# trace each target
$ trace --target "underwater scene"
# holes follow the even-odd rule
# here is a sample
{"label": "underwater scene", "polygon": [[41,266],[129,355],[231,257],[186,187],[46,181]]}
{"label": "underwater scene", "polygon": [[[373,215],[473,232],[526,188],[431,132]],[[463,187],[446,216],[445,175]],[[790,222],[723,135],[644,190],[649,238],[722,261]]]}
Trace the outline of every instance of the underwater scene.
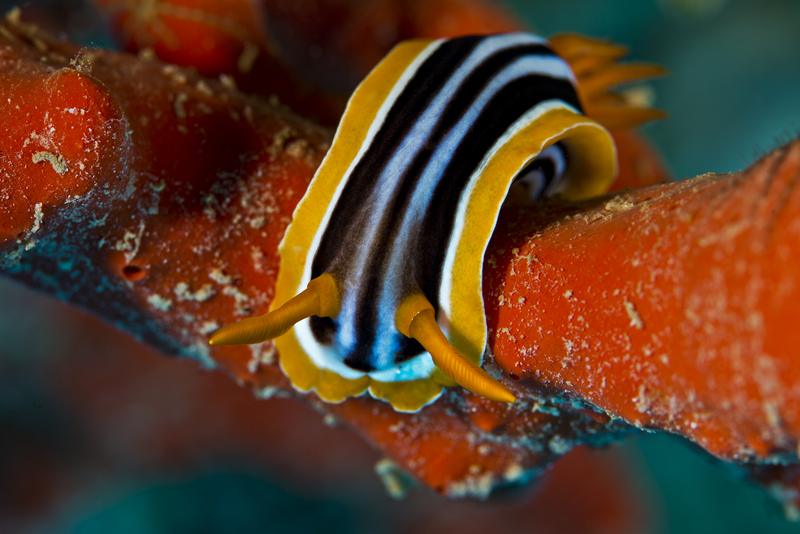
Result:
{"label": "underwater scene", "polygon": [[[151,145],[133,155],[84,142],[80,171],[103,167],[120,173],[127,161],[154,162],[188,185],[180,197],[158,176],[145,172],[112,180],[98,195],[103,211],[70,213],[54,238],[24,243],[53,215],[36,203],[33,230],[9,200],[14,170],[0,140],[0,477],[0,533],[427,533],[779,533],[798,532],[800,493],[796,423],[800,382],[789,363],[759,370],[786,388],[787,407],[764,409],[781,436],[740,424],[727,399],[700,398],[697,419],[635,418],[660,402],[653,389],[608,391],[592,380],[587,394],[557,370],[532,368],[527,352],[513,365],[499,355],[487,372],[496,380],[506,369],[528,367],[526,376],[509,373],[514,394],[541,380],[541,397],[525,397],[526,412],[512,417],[477,393],[450,393],[458,379],[446,376],[409,411],[405,395],[371,386],[372,399],[338,375],[317,389],[337,398],[330,405],[310,393],[304,403],[285,392],[302,387],[308,369],[281,372],[270,344],[211,354],[205,341],[223,322],[265,312],[273,291],[255,296],[230,274],[239,268],[271,288],[277,276],[279,239],[316,168],[321,164],[352,90],[399,39],[527,30],[543,36],[573,33],[626,46],[625,61],[663,66],[666,72],[633,73],[612,105],[648,110],[597,120],[611,130],[627,181],[616,184],[614,191],[743,170],[800,134],[800,2],[791,0],[339,0],[0,0],[0,10],[9,13],[0,29],[0,72],[57,72],[59,65],[101,82],[87,90],[82,78],[52,78],[54,107],[64,95],[83,95],[114,121],[90,123],[84,140],[105,127],[120,144],[150,131]],[[154,230],[133,224],[118,236],[113,234],[114,198],[141,197],[136,209],[163,223]],[[2,74],[0,96],[13,94],[0,109],[0,137],[12,136],[15,98],[35,91],[25,79]],[[66,184],[78,168],[33,134],[24,144],[40,143],[32,161]],[[621,310],[632,337],[658,323],[643,303],[625,301]],[[170,282],[147,293],[119,293],[164,273],[192,275],[202,269],[207,283]],[[486,294],[489,331],[514,326],[502,310],[503,294],[496,280]],[[157,110],[135,95],[166,90],[151,74],[157,70],[168,82],[189,87]],[[20,253],[43,251],[49,259],[26,270],[11,262],[6,233]],[[42,195],[44,205],[59,192],[37,174],[19,195]],[[281,189],[274,202],[262,205],[256,180],[271,175]],[[195,113],[213,118],[192,132],[180,124],[174,137],[156,135]],[[719,386],[745,404],[765,393],[737,383]],[[216,179],[193,205],[191,180],[211,168]],[[726,381],[712,353],[697,383]],[[85,184],[76,178],[64,205],[77,205]],[[554,434],[544,442],[522,430],[541,426]],[[575,396],[544,400],[566,383]],[[726,440],[748,442],[747,452],[737,456]],[[140,247],[143,235],[163,241],[161,248]],[[113,251],[100,269],[93,261],[100,249]],[[742,468],[731,460],[762,459],[764,465]],[[606,87],[598,81],[596,107],[602,111]],[[604,206],[622,213],[631,207],[615,199]],[[120,60],[92,48],[131,52]],[[77,217],[87,220],[85,238],[75,233]],[[489,245],[489,254],[503,255],[506,242]],[[246,237],[219,229],[246,225]],[[17,59],[9,50],[23,41],[26,51]],[[231,257],[234,268],[217,268],[220,257]],[[487,267],[484,282],[507,266]],[[674,374],[667,364],[659,368],[666,383]],[[67,119],[87,114],[78,107],[70,107]],[[233,175],[254,168],[252,182]],[[560,291],[551,298],[569,301],[573,293]],[[593,272],[594,265],[573,265],[576,271]],[[92,251],[72,257],[73,245]],[[115,117],[118,106],[136,111]],[[214,242],[197,239],[207,229]],[[237,208],[248,218],[227,217]],[[514,228],[505,216],[497,227]],[[256,45],[247,38],[269,35]]]}

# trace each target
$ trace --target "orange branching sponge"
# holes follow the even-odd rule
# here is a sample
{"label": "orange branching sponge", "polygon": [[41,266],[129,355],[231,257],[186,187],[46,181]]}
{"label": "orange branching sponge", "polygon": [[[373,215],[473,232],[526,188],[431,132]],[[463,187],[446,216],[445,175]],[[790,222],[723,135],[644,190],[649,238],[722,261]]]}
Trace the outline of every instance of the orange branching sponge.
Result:
{"label": "orange branching sponge", "polygon": [[[773,480],[786,472],[795,488],[800,426],[800,363],[795,356],[800,334],[793,326],[799,316],[794,304],[800,299],[800,188],[800,140],[765,156],[745,172],[732,175],[708,175],[678,183],[648,188],[572,206],[554,204],[536,212],[505,212],[486,260],[485,294],[497,363],[529,388],[567,392],[641,428],[658,429],[684,435],[718,457],[745,464],[784,462],[796,467],[770,469]],[[797,492],[784,491],[780,494],[797,507]]]}
{"label": "orange branching sponge", "polygon": [[471,34],[498,33],[523,30],[523,26],[498,6],[481,0],[383,0],[366,2],[357,0],[94,0],[94,4],[106,15],[118,43],[127,51],[154,55],[163,61],[196,68],[206,77],[228,76],[243,91],[277,99],[294,110],[327,126],[335,126],[341,116],[348,98],[357,85],[394,45],[403,40],[416,37],[437,38]]}
{"label": "orange branching sponge", "polygon": [[[484,264],[484,297],[490,332],[489,374],[516,377],[502,380],[519,401],[512,405],[493,402],[455,388],[417,414],[397,413],[387,404],[363,396],[332,405],[295,393],[349,425],[424,483],[448,495],[484,495],[495,485],[523,481],[579,443],[604,444],[639,427],[668,430],[689,437],[715,455],[736,463],[797,462],[800,364],[792,357],[800,334],[791,326],[797,316],[800,197],[795,186],[800,170],[800,142],[771,154],[747,172],[731,176],[707,176],[575,204],[552,201],[534,209],[509,207],[503,214]],[[292,390],[278,367],[273,344],[209,348],[207,335],[221,325],[268,311],[278,266],[277,247],[295,207],[328,146],[330,134],[296,116],[190,71],[155,61],[57,43],[17,20],[0,26],[0,117],[0,151],[4,188],[0,200],[0,267],[8,276],[97,313],[164,352],[187,355],[222,369],[261,394]]]}
{"label": "orange branching sponge", "polygon": [[795,186],[800,175],[800,142],[795,142],[765,157],[746,172],[734,175],[712,175],[573,205],[550,204],[537,211],[506,211],[486,257],[485,298],[494,329],[493,348],[499,364],[524,382],[571,392],[640,427],[662,429],[684,434],[717,456],[735,460],[773,459],[796,455],[800,428],[800,399],[794,389],[800,377],[800,362],[793,356],[800,336],[791,326],[798,315],[792,308],[800,294],[800,270],[796,268],[800,247],[800,194]]}
{"label": "orange branching sponge", "polygon": [[[183,329],[213,330],[216,325],[206,309],[222,306],[234,315],[267,302],[278,263],[274,252],[290,215],[329,144],[327,132],[261,100],[249,99],[227,86],[173,65],[59,43],[14,19],[0,30],[2,95],[0,148],[3,185],[0,237],[4,268],[25,281],[37,280],[58,296],[76,299],[114,321],[129,324],[141,336],[168,353],[187,349],[163,334],[158,315],[179,311],[185,315]],[[226,272],[232,262],[259,280],[257,291],[237,286]],[[98,291],[92,299],[71,287],[78,277]],[[229,246],[233,256],[222,262],[220,243]],[[228,212],[232,203],[243,212],[235,216]],[[167,280],[179,272],[182,280]]]}

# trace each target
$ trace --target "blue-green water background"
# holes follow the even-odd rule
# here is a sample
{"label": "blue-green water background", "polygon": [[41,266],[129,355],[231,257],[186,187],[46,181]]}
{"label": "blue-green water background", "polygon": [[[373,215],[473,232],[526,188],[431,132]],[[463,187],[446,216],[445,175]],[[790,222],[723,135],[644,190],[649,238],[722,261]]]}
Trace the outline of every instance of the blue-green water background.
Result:
{"label": "blue-green water background", "polygon": [[[705,3],[710,9],[693,13],[677,6],[704,2],[657,2],[653,0],[576,0],[540,1],[508,0],[508,4],[542,35],[568,31],[609,38],[629,46],[634,58],[662,64],[670,69],[670,77],[653,82],[657,106],[669,111],[669,120],[645,127],[644,132],[653,141],[677,179],[704,173],[735,171],[800,131],[800,0],[734,0]],[[117,481],[96,499],[104,504],[98,507],[86,498],[43,528],[45,532],[116,533],[363,532],[372,531],[381,519],[345,496],[307,497],[267,474],[250,474],[240,467],[220,465],[196,474]],[[691,533],[798,532],[800,526],[784,521],[780,508],[760,489],[748,485],[732,472],[670,436],[644,435],[629,441],[622,449],[640,470],[642,457],[647,464],[641,475],[661,496],[661,522],[655,532]],[[8,298],[24,295],[4,282],[0,289],[0,334],[18,331],[35,318],[27,317]],[[36,360],[37,343],[16,343],[7,335],[0,339],[0,362],[11,359],[20,362]],[[106,44],[102,34],[87,34],[86,39],[98,45]],[[4,419],[0,416],[0,432],[10,431]],[[46,322],[35,329],[49,332]]]}

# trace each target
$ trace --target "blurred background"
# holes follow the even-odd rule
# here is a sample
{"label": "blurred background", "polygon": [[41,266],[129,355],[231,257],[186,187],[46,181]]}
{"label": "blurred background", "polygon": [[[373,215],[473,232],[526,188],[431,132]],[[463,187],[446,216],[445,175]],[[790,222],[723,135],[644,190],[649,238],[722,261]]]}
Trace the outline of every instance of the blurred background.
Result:
{"label": "blurred background", "polygon": [[[390,468],[381,479],[373,470],[380,457],[353,434],[295,402],[283,399],[257,400],[222,374],[200,370],[195,363],[164,358],[78,311],[0,279],[0,532],[67,533],[411,532],[587,532],[718,533],[798,531],[764,490],[751,486],[735,472],[675,437],[643,434],[607,451],[574,451],[532,486],[498,494],[488,502],[450,502],[422,488],[412,488],[404,501],[389,498],[383,484],[399,481]],[[666,65],[671,75],[647,84],[641,91],[669,114],[668,120],[645,126],[643,132],[656,146],[677,180],[709,172],[735,172],[800,132],[800,8],[798,0],[509,0],[503,5],[538,33],[577,32],[629,45],[632,58]],[[115,47],[109,31],[90,3],[76,0],[43,0],[20,3],[42,21],[57,21],[73,40],[96,46]],[[3,12],[17,3],[0,0]]]}

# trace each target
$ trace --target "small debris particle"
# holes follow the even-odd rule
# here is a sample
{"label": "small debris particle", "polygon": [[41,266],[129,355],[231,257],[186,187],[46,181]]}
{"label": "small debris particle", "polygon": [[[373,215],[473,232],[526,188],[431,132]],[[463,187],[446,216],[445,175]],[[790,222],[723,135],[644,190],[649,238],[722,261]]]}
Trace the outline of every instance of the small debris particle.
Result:
{"label": "small debris particle", "polygon": [[298,159],[303,157],[307,155],[309,150],[309,146],[307,141],[303,139],[299,139],[290,143],[286,147],[286,153],[290,156]]}
{"label": "small debris particle", "polygon": [[571,298],[573,294],[573,291],[571,290],[566,290],[563,294],[563,296],[567,299]]}
{"label": "small debris particle", "polygon": [[68,167],[62,157],[51,152],[45,151],[41,151],[34,154],[32,158],[33,163],[39,163],[45,161],[50,163],[55,172],[62,175],[68,171]]}
{"label": "small debris particle", "polygon": [[107,212],[103,217],[96,219],[91,220],[89,223],[89,227],[92,228],[103,226],[105,225],[107,219],[109,214]]}
{"label": "small debris particle", "polygon": [[765,402],[762,406],[763,411],[766,416],[767,421],[770,426],[777,428],[781,423],[781,418],[778,407],[774,404],[770,402]]}
{"label": "small debris particle", "polygon": [[213,321],[207,321],[203,323],[199,326],[198,333],[205,335],[211,333],[215,331],[220,327],[217,322],[212,320]]}
{"label": "small debris particle", "polygon": [[561,455],[566,454],[572,447],[572,443],[568,440],[559,435],[555,435],[550,439],[548,443],[548,447],[554,454]]}
{"label": "small debris particle", "polygon": [[219,205],[216,198],[212,193],[207,193],[209,194],[204,195],[201,200],[204,205],[203,210],[203,214],[212,222],[216,222],[216,211],[213,205]]}
{"label": "small debris particle", "polygon": [[254,269],[259,272],[265,272],[267,264],[266,261],[266,257],[263,252],[260,248],[254,246],[251,250],[251,258],[253,262]]}
{"label": "small debris particle", "polygon": [[[572,340],[565,338],[561,338],[564,344],[565,350],[568,355],[574,353],[576,349],[576,343]],[[563,368],[568,367],[572,363],[572,360],[568,358],[564,358],[561,363]]]}
{"label": "small debris particle", "polygon": [[641,384],[638,389],[637,397],[635,399],[635,406],[638,412],[645,414],[647,413],[650,407],[650,401],[647,395],[646,388],[645,384]]}
{"label": "small debris particle", "polygon": [[232,283],[232,277],[226,274],[222,269],[218,268],[213,268],[209,273],[209,278],[218,283],[222,285],[228,285]]}
{"label": "small debris particle", "polygon": [[626,211],[636,206],[630,201],[621,197],[616,197],[605,204],[605,209],[609,211],[618,212]]}
{"label": "small debris particle", "polygon": [[524,478],[525,473],[522,467],[517,463],[513,463],[507,467],[503,475],[504,480],[508,482],[516,482]]}
{"label": "small debris particle", "polygon": [[393,433],[397,433],[405,427],[405,423],[401,420],[396,423],[389,426],[388,430]]}
{"label": "small debris particle", "polygon": [[237,86],[234,78],[227,74],[220,74],[219,79],[223,86],[231,90],[236,90]]}
{"label": "small debris particle", "polygon": [[265,343],[263,344],[254,344],[249,346],[251,353],[251,359],[248,363],[248,370],[253,374],[258,370],[259,366],[264,365],[268,366],[275,364],[275,356],[277,352],[273,343]]}
{"label": "small debris particle", "polygon": [[177,85],[185,85],[187,82],[187,77],[184,71],[180,67],[171,64],[163,65],[162,72],[165,76],[169,76],[173,83]]}
{"label": "small debris particle", "polygon": [[70,66],[72,66],[74,70],[82,74],[89,75],[92,73],[93,65],[96,59],[96,55],[89,49],[84,48],[79,51],[75,57],[70,60]]}
{"label": "small debris particle", "polygon": [[153,306],[163,311],[168,311],[172,306],[172,301],[157,294],[151,294],[147,299],[148,303]]}
{"label": "small debris particle", "polygon": [[626,298],[624,304],[625,310],[631,321],[630,325],[640,330],[644,329],[645,326],[641,316],[636,309],[635,305]]}
{"label": "small debris particle", "polygon": [[535,401],[532,406],[531,412],[539,412],[548,414],[554,416],[559,416],[560,412],[558,408],[554,406],[543,404],[539,401]]}
{"label": "small debris particle", "polygon": [[137,55],[141,61],[156,61],[157,57],[154,51],[151,47],[147,47],[140,50]]}
{"label": "small debris particle", "polygon": [[764,325],[764,320],[763,315],[759,312],[751,312],[746,318],[746,326],[752,330],[762,329]]}
{"label": "small debris particle", "polygon": [[416,480],[397,464],[389,458],[383,458],[375,464],[374,470],[382,482],[389,496],[397,500],[401,500],[406,497],[410,488],[416,485]]}
{"label": "small debris particle", "polygon": [[332,414],[328,413],[323,416],[323,423],[327,426],[331,427],[335,427],[338,423],[338,421],[336,417]]}
{"label": "small debris particle", "polygon": [[28,232],[28,236],[35,234],[40,228],[43,221],[43,212],[42,208],[43,204],[41,203],[36,203],[34,211],[34,222],[32,228]]}
{"label": "small debris particle", "polygon": [[175,114],[179,119],[183,119],[187,117],[187,114],[184,105],[188,100],[189,98],[187,94],[183,92],[179,92],[174,98],[173,103],[173,107]]}
{"label": "small debris particle", "polygon": [[477,475],[481,473],[483,468],[479,465],[477,464],[473,464],[469,466],[468,471],[471,475]]}
{"label": "small debris particle", "polygon": [[263,227],[266,221],[266,219],[263,215],[259,215],[259,216],[254,217],[249,220],[249,226],[254,229],[259,229]]}
{"label": "small debris particle", "polygon": [[494,478],[491,472],[487,472],[481,475],[472,477],[467,477],[460,481],[450,483],[447,490],[448,497],[453,498],[473,497],[479,499],[485,499],[489,496],[494,485]]}
{"label": "small debris particle", "polygon": [[255,389],[254,392],[256,398],[264,400],[269,399],[281,392],[278,387],[274,386],[266,386],[259,389]]}
{"label": "small debris particle", "polygon": [[251,299],[236,287],[228,285],[222,289],[222,294],[233,297],[238,304],[242,304],[247,302]]}
{"label": "small debris particle", "polygon": [[192,292],[187,283],[181,282],[174,287],[174,293],[179,301],[190,301],[203,302],[209,299],[215,294],[215,290],[211,284],[204,284],[201,288],[196,291]]}
{"label": "small debris particle", "polygon": [[489,455],[491,451],[491,447],[490,446],[486,444],[482,444],[477,447],[477,451],[480,455],[485,456]]}
{"label": "small debris particle", "polygon": [[141,243],[141,238],[143,234],[145,226],[144,222],[140,222],[139,233],[136,234],[129,230],[126,230],[123,239],[119,240],[115,243],[114,248],[119,251],[125,252],[126,261],[130,263],[133,258],[138,254],[138,250]]}
{"label": "small debris particle", "polygon": [[216,361],[211,356],[210,346],[208,345],[207,341],[199,340],[185,350],[185,353],[195,360],[199,362],[204,369],[215,369],[217,365]]}
{"label": "small debris particle", "polygon": [[188,78],[186,73],[180,70],[176,70],[171,77],[173,82],[178,85],[186,85],[188,81]]}
{"label": "small debris particle", "polygon": [[127,200],[131,198],[136,191],[136,184],[138,177],[136,171],[131,171],[126,187],[126,189],[122,197],[123,200]]}
{"label": "small debris particle", "polygon": [[208,96],[213,96],[213,91],[206,81],[201,79],[196,82],[195,86],[198,91],[199,92]]}
{"label": "small debris particle", "polygon": [[277,157],[284,149],[287,140],[296,135],[295,131],[289,126],[285,126],[273,136],[273,143],[267,148],[267,152],[273,157]]}
{"label": "small debris particle", "polygon": [[248,41],[244,43],[244,47],[240,55],[237,60],[237,68],[241,73],[246,74],[250,72],[259,54],[260,50],[256,44]]}

